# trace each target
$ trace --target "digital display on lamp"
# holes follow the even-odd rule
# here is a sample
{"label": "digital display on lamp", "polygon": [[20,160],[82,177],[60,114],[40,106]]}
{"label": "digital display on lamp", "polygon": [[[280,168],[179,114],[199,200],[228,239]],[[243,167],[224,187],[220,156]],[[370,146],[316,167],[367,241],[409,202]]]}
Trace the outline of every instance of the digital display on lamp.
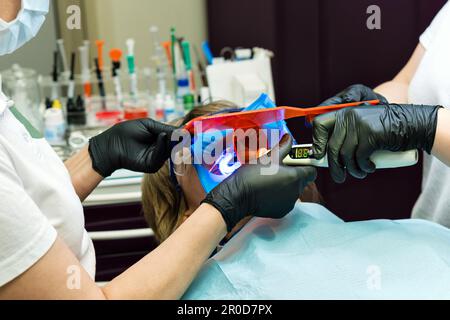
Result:
{"label": "digital display on lamp", "polygon": [[291,158],[295,160],[307,159],[311,159],[312,157],[312,146],[310,145],[306,146],[300,146],[292,148],[290,155]]}

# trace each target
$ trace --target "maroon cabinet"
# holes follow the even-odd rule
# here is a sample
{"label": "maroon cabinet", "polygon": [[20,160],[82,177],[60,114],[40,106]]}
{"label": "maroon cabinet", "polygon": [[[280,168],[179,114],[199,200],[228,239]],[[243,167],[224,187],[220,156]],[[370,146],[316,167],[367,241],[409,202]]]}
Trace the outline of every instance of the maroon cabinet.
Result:
{"label": "maroon cabinet", "polygon": [[[150,252],[157,246],[157,242],[154,237],[148,236],[137,237],[113,240],[102,240],[94,239],[94,245],[96,253],[97,272],[96,273],[96,281],[109,281],[123,272]],[[142,213],[141,203],[135,203],[133,204],[113,205],[107,206],[85,207],[84,211],[85,213],[86,230],[89,232],[94,232],[115,231],[148,228]]]}

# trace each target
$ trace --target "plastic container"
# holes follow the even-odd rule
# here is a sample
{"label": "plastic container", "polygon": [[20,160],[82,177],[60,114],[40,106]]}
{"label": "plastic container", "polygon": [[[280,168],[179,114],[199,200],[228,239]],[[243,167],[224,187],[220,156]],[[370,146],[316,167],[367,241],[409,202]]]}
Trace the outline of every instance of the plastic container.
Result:
{"label": "plastic container", "polygon": [[45,111],[44,119],[45,126],[44,135],[46,140],[52,145],[58,146],[61,145],[65,145],[66,124],[63,112],[61,108],[56,107],[52,107]]}
{"label": "plastic container", "polygon": [[94,96],[85,101],[86,106],[87,120],[87,128],[103,127],[107,127],[115,124],[123,120],[123,111],[118,102],[116,98],[112,96],[108,96],[104,98],[98,96]]}
{"label": "plastic container", "polygon": [[14,64],[9,70],[2,71],[4,93],[15,102],[15,106],[19,111],[22,114],[26,117],[35,128],[41,131],[44,129],[44,120],[41,108],[41,93],[37,73],[33,70],[20,67],[18,64]]}
{"label": "plastic container", "polygon": [[124,112],[124,119],[127,120],[134,120],[139,119],[148,118],[149,114],[148,113],[148,109],[145,107],[125,107]]}
{"label": "plastic container", "polygon": [[107,110],[103,111],[100,111],[96,112],[95,116],[96,120],[98,123],[98,125],[107,126],[113,125],[119,122],[123,119],[123,113],[122,111],[114,110]]}
{"label": "plastic container", "polygon": [[124,120],[133,120],[145,118],[149,118],[149,100],[147,95],[143,95],[127,97],[123,102]]}
{"label": "plastic container", "polygon": [[183,96],[183,101],[184,109],[185,113],[187,113],[194,109],[195,105],[195,99],[194,95],[190,94]]}
{"label": "plastic container", "polygon": [[87,122],[87,116],[85,107],[85,103],[82,97],[78,96],[76,100],[74,99],[69,99],[67,105],[67,119],[69,127],[70,128],[81,126],[81,127],[86,126]]}
{"label": "plastic container", "polygon": [[167,95],[166,96],[164,101],[164,105],[165,121],[167,122],[171,122],[177,119],[177,116],[175,108],[175,102],[172,97],[173,96]]}
{"label": "plastic container", "polygon": [[157,94],[155,101],[155,120],[158,121],[162,122],[165,121],[165,113],[164,102],[164,98],[161,94]]}
{"label": "plastic container", "polygon": [[184,101],[184,97],[191,94],[189,84],[189,80],[186,78],[182,78],[177,81],[176,107],[176,111],[178,116],[184,116],[185,112]]}

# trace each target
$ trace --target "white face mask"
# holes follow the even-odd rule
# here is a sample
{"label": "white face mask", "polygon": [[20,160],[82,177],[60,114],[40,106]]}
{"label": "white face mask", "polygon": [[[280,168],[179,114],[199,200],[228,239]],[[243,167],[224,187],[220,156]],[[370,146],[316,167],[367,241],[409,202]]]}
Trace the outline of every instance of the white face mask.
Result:
{"label": "white face mask", "polygon": [[10,22],[6,22],[0,18],[0,56],[11,53],[25,44],[26,42],[35,37],[45,21],[45,17],[49,10],[49,0],[22,0],[22,7],[16,19]]}

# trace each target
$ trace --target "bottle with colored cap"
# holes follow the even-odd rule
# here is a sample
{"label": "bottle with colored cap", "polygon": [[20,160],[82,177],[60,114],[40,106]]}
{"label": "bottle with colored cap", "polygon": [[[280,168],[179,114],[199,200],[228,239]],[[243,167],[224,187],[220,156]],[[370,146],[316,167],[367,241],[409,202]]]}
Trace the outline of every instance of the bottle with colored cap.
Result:
{"label": "bottle with colored cap", "polygon": [[184,109],[186,113],[189,113],[193,108],[194,110],[195,104],[195,99],[194,95],[190,94],[186,95],[183,98]]}
{"label": "bottle with colored cap", "polygon": [[44,135],[47,141],[52,145],[64,145],[65,143],[66,124],[61,104],[59,100],[54,100],[52,108],[47,109],[44,116],[45,120],[45,131]]}
{"label": "bottle with colored cap", "polygon": [[166,95],[164,102],[165,120],[166,122],[170,122],[175,120],[177,119],[177,115],[175,111],[175,102],[172,97],[171,95]]}
{"label": "bottle with colored cap", "polygon": [[184,100],[185,95],[190,95],[189,80],[186,78],[182,78],[177,80],[177,86],[176,107],[178,115],[178,116],[182,117],[185,113]]}
{"label": "bottle with colored cap", "polygon": [[155,120],[161,122],[165,121],[165,115],[164,102],[164,98],[161,94],[157,94],[155,101]]}

